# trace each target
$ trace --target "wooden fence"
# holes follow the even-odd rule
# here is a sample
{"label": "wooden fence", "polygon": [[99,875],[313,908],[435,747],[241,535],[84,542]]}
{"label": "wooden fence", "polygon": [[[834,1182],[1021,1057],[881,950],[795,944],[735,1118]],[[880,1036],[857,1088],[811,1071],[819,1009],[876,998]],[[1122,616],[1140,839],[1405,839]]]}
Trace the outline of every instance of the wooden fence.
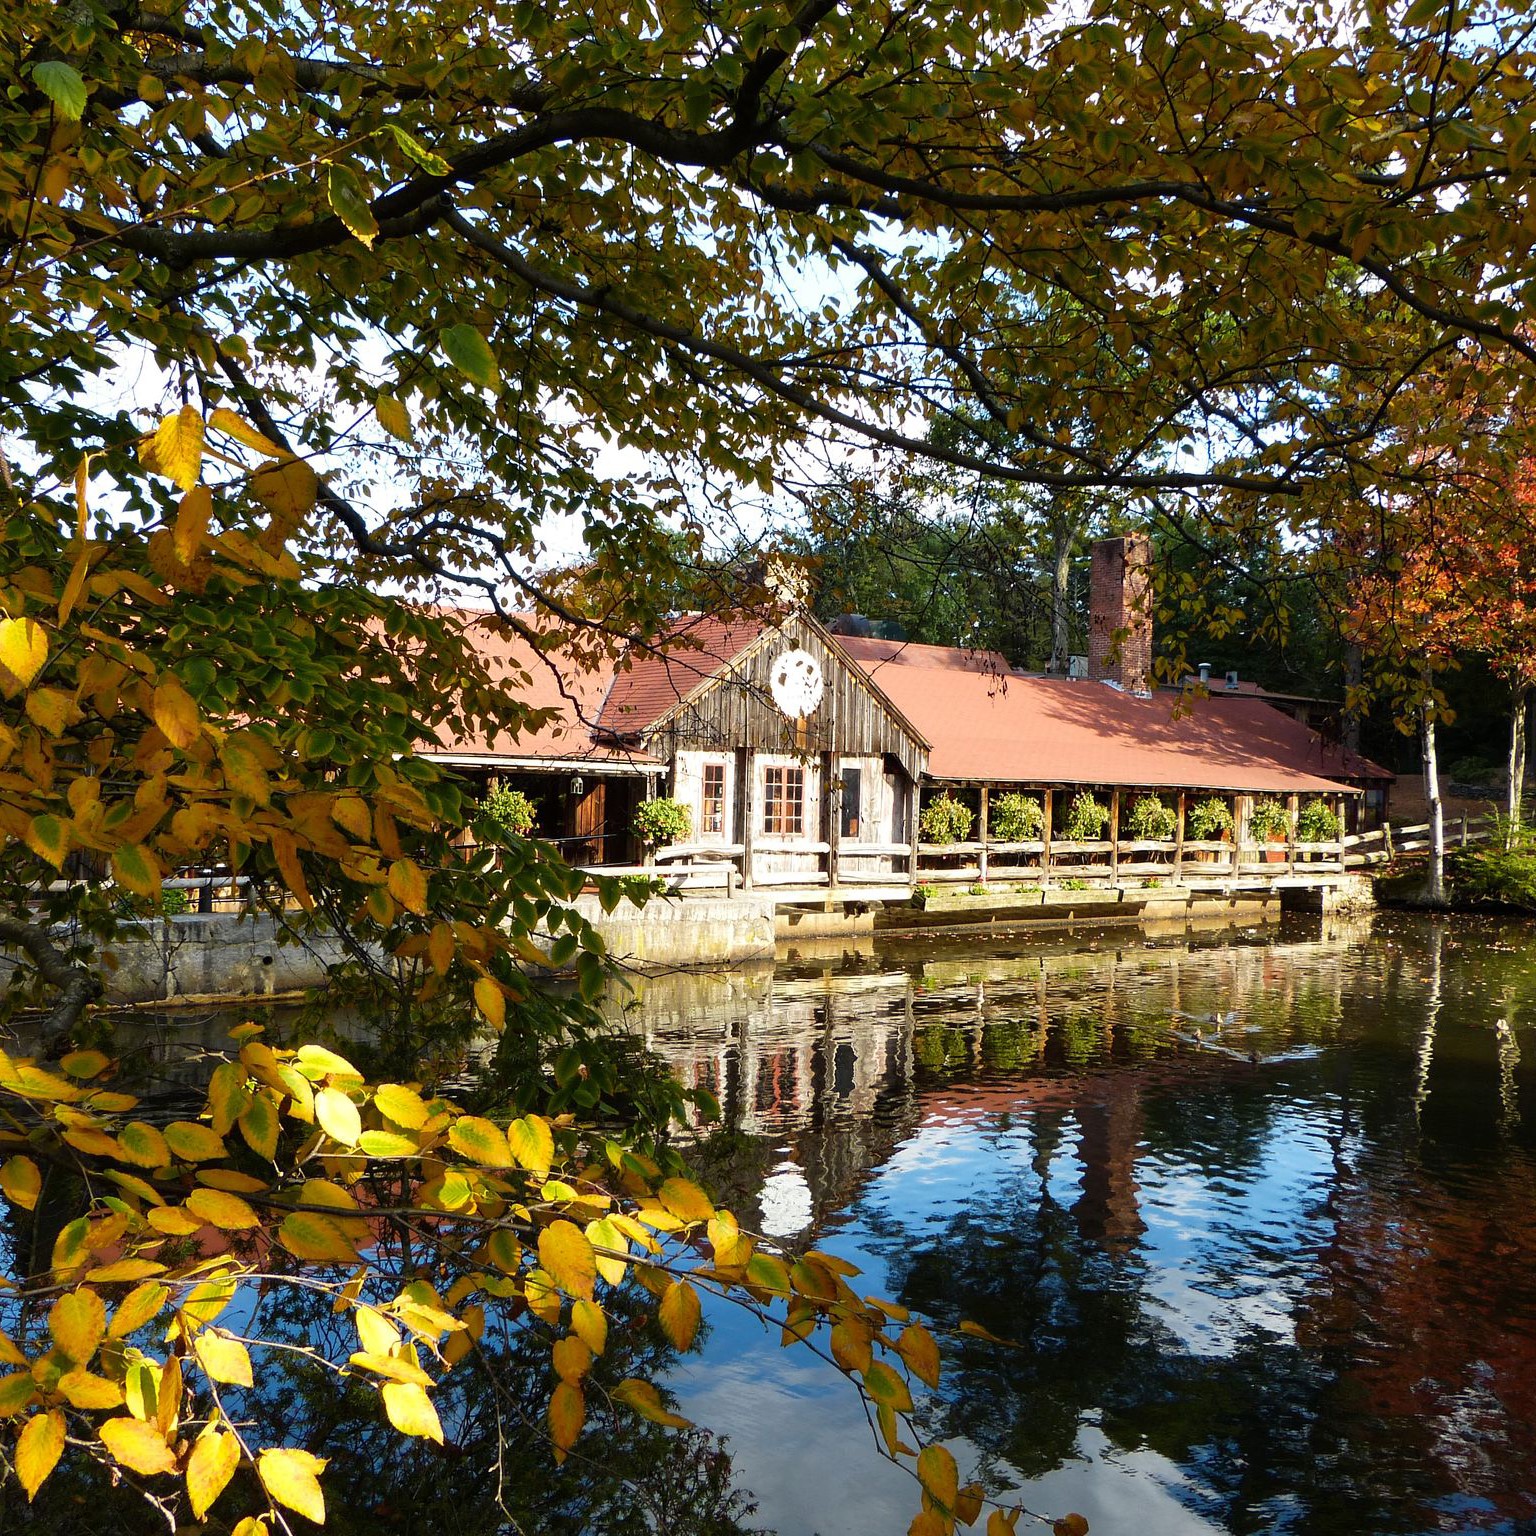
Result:
{"label": "wooden fence", "polygon": [[[1427,851],[1431,848],[1431,822],[1395,827],[1389,822],[1373,832],[1346,836],[1344,840],[1344,863],[1347,868],[1356,869],[1392,863],[1398,856]],[[1445,818],[1444,838],[1446,848],[1488,843],[1498,835],[1500,819],[1496,814],[1463,815]]]}

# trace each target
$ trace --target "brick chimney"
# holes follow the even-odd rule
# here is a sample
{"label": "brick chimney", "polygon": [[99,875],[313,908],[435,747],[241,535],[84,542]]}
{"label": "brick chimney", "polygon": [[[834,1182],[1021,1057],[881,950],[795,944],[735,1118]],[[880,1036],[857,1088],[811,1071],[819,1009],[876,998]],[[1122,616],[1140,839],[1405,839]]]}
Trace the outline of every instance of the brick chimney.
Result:
{"label": "brick chimney", "polygon": [[1097,540],[1091,548],[1089,637],[1089,677],[1094,681],[1111,681],[1134,693],[1149,690],[1152,658],[1152,579],[1150,539],[1144,534],[1132,534],[1125,537]]}

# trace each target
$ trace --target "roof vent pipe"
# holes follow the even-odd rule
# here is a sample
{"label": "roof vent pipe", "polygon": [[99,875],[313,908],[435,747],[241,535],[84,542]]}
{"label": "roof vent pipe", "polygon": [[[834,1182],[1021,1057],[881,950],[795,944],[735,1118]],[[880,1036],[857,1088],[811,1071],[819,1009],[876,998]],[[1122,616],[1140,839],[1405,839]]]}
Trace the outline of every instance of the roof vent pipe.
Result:
{"label": "roof vent pipe", "polygon": [[1199,681],[1201,685],[1205,685],[1209,683],[1212,669],[1212,664],[1208,662],[1199,663]]}

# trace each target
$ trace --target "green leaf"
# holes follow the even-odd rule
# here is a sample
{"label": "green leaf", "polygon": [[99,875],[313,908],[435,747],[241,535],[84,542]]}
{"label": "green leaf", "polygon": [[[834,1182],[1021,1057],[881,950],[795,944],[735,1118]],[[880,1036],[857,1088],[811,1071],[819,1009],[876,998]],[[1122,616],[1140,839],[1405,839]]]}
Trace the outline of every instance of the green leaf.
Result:
{"label": "green leaf", "polygon": [[327,195],[332,208],[349,231],[366,246],[371,248],[380,228],[370,206],[366,190],[354,171],[345,165],[333,164],[329,168],[327,178]]}
{"label": "green leaf", "polygon": [[441,336],[443,349],[456,368],[477,384],[494,392],[500,392],[500,378],[498,366],[489,345],[479,331],[467,324],[458,324],[446,329]]}
{"label": "green leaf", "polygon": [[87,101],[87,90],[84,80],[74,68],[61,61],[45,61],[34,65],[32,72],[34,83],[49,99],[60,116],[72,121],[80,120]]}
{"label": "green leaf", "polygon": [[418,140],[395,123],[386,123],[383,131],[387,132],[410,161],[432,175],[448,176],[452,169],[448,161],[427,148]]}

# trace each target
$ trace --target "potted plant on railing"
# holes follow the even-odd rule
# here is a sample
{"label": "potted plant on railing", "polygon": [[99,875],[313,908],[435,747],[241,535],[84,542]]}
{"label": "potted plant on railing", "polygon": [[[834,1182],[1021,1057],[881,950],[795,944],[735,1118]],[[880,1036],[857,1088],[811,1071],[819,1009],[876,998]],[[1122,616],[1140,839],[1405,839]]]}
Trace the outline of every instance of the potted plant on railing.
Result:
{"label": "potted plant on railing", "polygon": [[692,823],[690,806],[672,798],[658,798],[639,804],[632,823],[632,830],[645,849],[648,859],[658,848],[683,842],[691,835]]}
{"label": "potted plant on railing", "polygon": [[[1233,833],[1234,821],[1231,807],[1223,797],[1212,795],[1189,806],[1186,812],[1186,837],[1191,841],[1200,842],[1229,841]],[[1219,853],[1203,850],[1192,856],[1201,862],[1216,862],[1222,857]]]}
{"label": "potted plant on railing", "polygon": [[515,837],[530,836],[536,827],[537,810],[533,801],[525,792],[497,784],[492,787],[478,805],[477,830],[484,841],[503,844]]}
{"label": "potted plant on railing", "polygon": [[1132,802],[1126,815],[1124,828],[1130,840],[1138,842],[1173,842],[1177,831],[1177,813],[1157,795],[1142,795]]}
{"label": "potted plant on railing", "polygon": [[1296,836],[1299,843],[1309,845],[1338,843],[1342,835],[1342,824],[1337,811],[1324,800],[1315,798],[1302,807],[1297,820]]}
{"label": "potted plant on railing", "polygon": [[1109,808],[1096,799],[1090,791],[1083,790],[1074,796],[1067,810],[1063,828],[1065,840],[1072,842],[1096,841],[1101,839],[1110,819]]}
{"label": "potted plant on railing", "polygon": [[926,843],[943,846],[965,841],[974,821],[974,813],[969,807],[946,792],[933,799],[923,808],[919,820],[920,840]]}
{"label": "potted plant on railing", "polygon": [[[1257,801],[1250,812],[1249,829],[1254,840],[1273,844],[1285,842],[1290,833],[1291,827],[1289,814],[1285,806],[1273,798]],[[1264,857],[1267,862],[1284,862],[1285,854],[1283,849],[1271,847],[1265,850]]]}
{"label": "potted plant on railing", "polygon": [[998,797],[989,807],[989,835],[993,840],[1006,843],[1040,840],[1043,830],[1043,806],[1037,797],[1011,791]]}

